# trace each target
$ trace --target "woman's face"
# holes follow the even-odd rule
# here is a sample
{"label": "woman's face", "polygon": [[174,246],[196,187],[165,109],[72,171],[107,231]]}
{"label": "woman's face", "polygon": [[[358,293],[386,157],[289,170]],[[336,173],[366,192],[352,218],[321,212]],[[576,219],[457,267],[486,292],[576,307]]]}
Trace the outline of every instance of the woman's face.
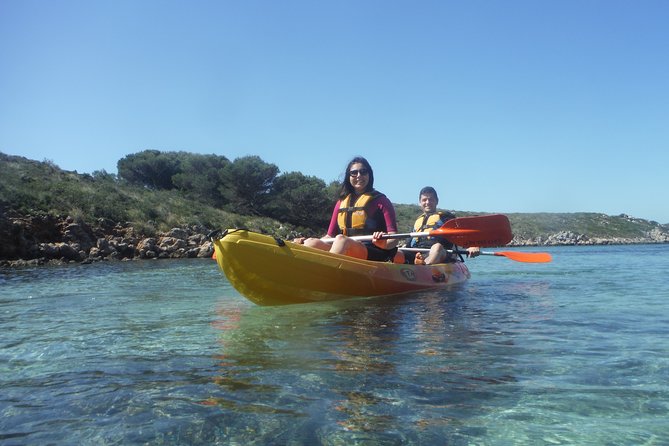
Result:
{"label": "woman's face", "polygon": [[349,168],[348,175],[350,184],[354,189],[356,193],[360,194],[364,193],[366,189],[369,182],[369,172],[362,163],[353,163]]}

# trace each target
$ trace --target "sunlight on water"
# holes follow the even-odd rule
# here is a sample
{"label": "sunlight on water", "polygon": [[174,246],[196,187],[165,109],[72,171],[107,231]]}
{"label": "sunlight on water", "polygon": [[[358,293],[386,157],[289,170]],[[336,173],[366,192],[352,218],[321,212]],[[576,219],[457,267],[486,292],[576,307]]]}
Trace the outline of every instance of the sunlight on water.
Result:
{"label": "sunlight on water", "polygon": [[552,248],[552,264],[524,264],[500,258],[478,258],[470,262],[473,278],[463,289],[383,299],[377,298],[334,303],[271,307],[256,307],[233,290],[212,262],[203,260],[124,262],[0,271],[0,444],[299,444],[310,445],[393,444],[530,445],[669,444],[669,343],[669,290],[664,278],[669,268],[669,246]]}

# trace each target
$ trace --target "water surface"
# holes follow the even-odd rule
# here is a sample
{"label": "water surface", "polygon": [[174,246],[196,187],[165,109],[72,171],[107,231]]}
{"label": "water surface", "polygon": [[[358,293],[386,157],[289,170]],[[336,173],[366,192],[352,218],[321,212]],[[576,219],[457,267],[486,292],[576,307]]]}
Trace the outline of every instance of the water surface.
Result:
{"label": "water surface", "polygon": [[37,444],[249,444],[338,445],[367,444],[532,445],[669,444],[669,284],[669,245],[550,248],[555,260],[549,264],[525,264],[498,257],[479,257],[468,262],[473,278],[462,288],[400,297],[281,307],[258,307],[237,294],[211,260],[144,261],[0,270],[0,443],[4,445]]}

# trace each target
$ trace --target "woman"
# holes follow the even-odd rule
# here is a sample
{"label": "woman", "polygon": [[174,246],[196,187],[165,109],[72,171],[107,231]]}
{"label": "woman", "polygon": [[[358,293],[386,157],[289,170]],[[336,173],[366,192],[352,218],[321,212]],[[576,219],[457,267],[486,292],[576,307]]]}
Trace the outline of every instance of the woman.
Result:
{"label": "woman", "polygon": [[[362,157],[355,157],[348,163],[339,193],[339,199],[335,205],[327,233],[327,237],[335,237],[331,244],[319,238],[301,239],[295,240],[312,247],[358,258],[377,261],[393,261],[397,252],[397,240],[389,240],[380,238],[385,234],[392,234],[397,233],[397,227],[394,207],[387,197],[374,189],[374,176],[372,168],[366,159]],[[361,242],[350,238],[356,235],[373,235],[373,240]]]}

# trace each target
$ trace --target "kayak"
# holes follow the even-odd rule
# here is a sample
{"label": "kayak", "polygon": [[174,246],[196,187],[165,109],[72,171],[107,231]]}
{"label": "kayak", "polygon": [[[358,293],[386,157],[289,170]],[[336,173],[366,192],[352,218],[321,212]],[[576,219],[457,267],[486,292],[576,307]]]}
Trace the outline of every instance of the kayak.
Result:
{"label": "kayak", "polygon": [[466,282],[470,277],[470,273],[464,262],[430,265],[415,265],[363,260],[343,255],[335,254],[243,229],[228,229],[213,239],[217,264],[237,291],[251,301],[259,305],[281,305],[332,301],[352,298],[386,296],[452,286]]}

